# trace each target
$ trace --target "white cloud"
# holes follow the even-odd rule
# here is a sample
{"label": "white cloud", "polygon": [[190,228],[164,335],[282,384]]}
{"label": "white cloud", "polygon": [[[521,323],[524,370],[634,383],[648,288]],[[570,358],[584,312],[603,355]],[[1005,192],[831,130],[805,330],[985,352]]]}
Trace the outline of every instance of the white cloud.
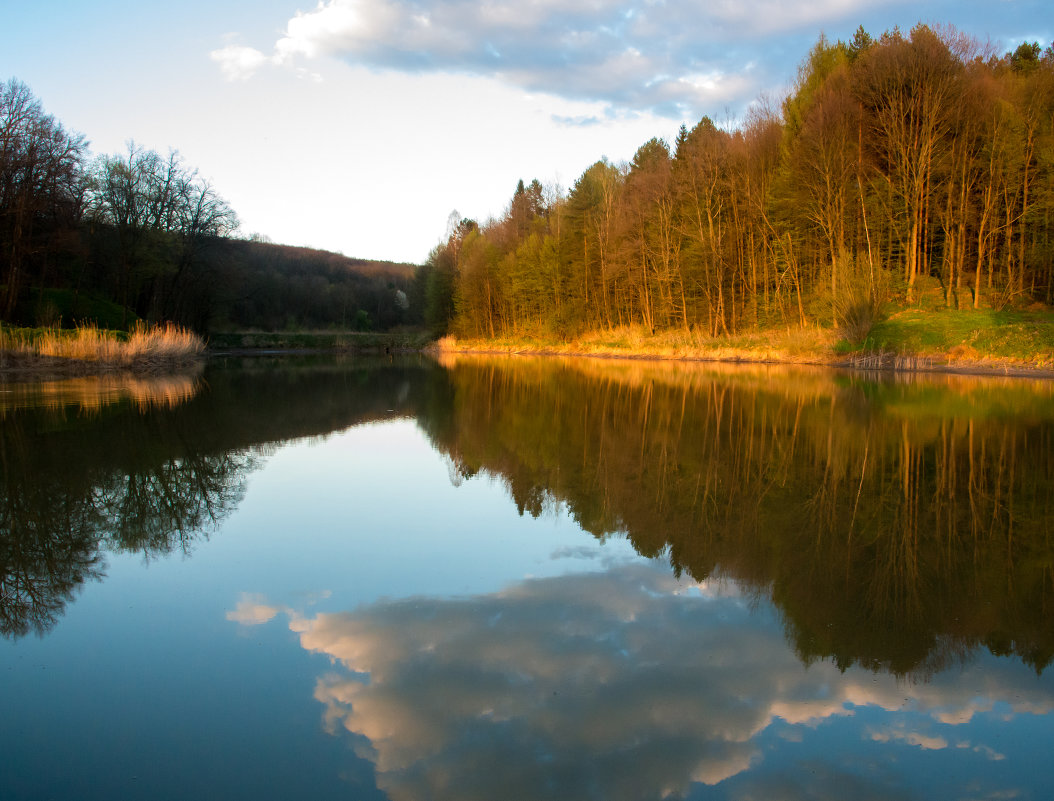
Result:
{"label": "white cloud", "polygon": [[243,593],[234,609],[226,613],[226,620],[245,625],[259,625],[270,621],[281,611],[278,607],[267,604],[261,596],[245,594]]}
{"label": "white cloud", "polygon": [[948,742],[945,738],[937,736],[928,736],[916,731],[908,731],[893,729],[883,729],[871,731],[871,739],[877,742],[886,742],[901,741],[911,745],[919,747],[925,750],[942,750],[948,748]]}
{"label": "white cloud", "polygon": [[688,4],[640,4],[622,0],[513,2],[502,0],[481,5],[463,0],[326,0],[289,20],[270,57],[252,48],[230,46],[212,53],[228,77],[241,80],[268,60],[288,66],[328,56],[371,68],[413,73],[442,72],[496,78],[519,88],[577,100],[600,101],[616,108],[649,111],[669,117],[697,117],[718,103],[743,102],[770,84],[773,70],[742,54],[746,47],[765,52],[765,39],[805,29],[812,38],[819,21],[853,17],[869,7],[891,4],[891,0],[828,0],[814,4],[789,4],[768,0]]}
{"label": "white cloud", "polygon": [[1005,755],[996,751],[990,747],[985,745],[973,746],[973,751],[981,754],[992,761],[1002,761],[1006,759]]}
{"label": "white cloud", "polygon": [[232,44],[210,52],[210,58],[218,64],[225,79],[233,81],[246,80],[256,73],[256,71],[270,60],[264,53],[253,48],[240,45]]}

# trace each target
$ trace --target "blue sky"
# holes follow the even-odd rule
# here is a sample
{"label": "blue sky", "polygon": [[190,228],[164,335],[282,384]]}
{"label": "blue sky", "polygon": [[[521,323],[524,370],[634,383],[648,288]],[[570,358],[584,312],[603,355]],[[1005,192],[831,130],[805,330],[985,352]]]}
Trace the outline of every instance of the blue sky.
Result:
{"label": "blue sky", "polygon": [[682,122],[692,125],[705,113],[719,122],[739,120],[761,95],[778,101],[793,81],[798,64],[818,37],[848,38],[860,23],[875,35],[890,27],[949,23],[1004,52],[1025,40],[1052,41],[1054,15],[1042,0],[903,2],[899,0],[824,0],[795,4],[769,0],[713,0],[707,3],[613,0],[541,0],[481,3],[456,0],[331,0],[298,6],[294,0],[191,0],[170,4],[109,0],[38,0],[6,8],[0,34],[0,80],[15,76],[30,86],[48,112],[89,139],[94,153],[117,153],[129,139],[160,151],[176,148],[227,198],[242,220],[241,235],[259,233],[279,242],[320,247],[367,258],[420,262],[442,236],[451,210],[480,219],[501,214],[520,178],[567,187],[598,157],[625,161],[652,135],[672,139]]}

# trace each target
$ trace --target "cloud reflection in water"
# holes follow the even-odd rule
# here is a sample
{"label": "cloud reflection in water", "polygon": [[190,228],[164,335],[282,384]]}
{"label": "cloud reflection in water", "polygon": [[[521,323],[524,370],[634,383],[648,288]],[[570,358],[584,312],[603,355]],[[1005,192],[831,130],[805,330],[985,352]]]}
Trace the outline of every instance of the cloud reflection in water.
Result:
{"label": "cloud reflection in water", "polygon": [[[830,661],[803,666],[785,640],[781,625],[767,606],[741,594],[732,582],[711,581],[698,585],[676,579],[659,564],[635,563],[612,567],[606,572],[527,580],[493,594],[451,599],[413,598],[382,601],[351,612],[305,616],[286,610],[305,650],[330,656],[335,669],[319,679],[315,691],[330,732],[351,731],[356,752],[375,763],[379,785],[394,799],[583,798],[632,799],[682,796],[737,776],[760,793],[776,779],[764,769],[776,749],[803,741],[827,722],[842,721],[853,733],[858,764],[850,770],[829,761],[794,775],[813,784],[801,797],[826,797],[837,788],[855,787],[859,797],[890,797],[894,778],[902,792],[906,776],[889,777],[891,748],[944,753],[969,759],[969,770],[1005,757],[994,744],[975,741],[982,728],[967,725],[999,703],[999,719],[1025,712],[1044,714],[1054,709],[1054,688],[1015,660],[1002,660],[984,671],[948,671],[916,685],[854,667],[842,673]],[[258,624],[279,609],[247,595],[232,620]]]}

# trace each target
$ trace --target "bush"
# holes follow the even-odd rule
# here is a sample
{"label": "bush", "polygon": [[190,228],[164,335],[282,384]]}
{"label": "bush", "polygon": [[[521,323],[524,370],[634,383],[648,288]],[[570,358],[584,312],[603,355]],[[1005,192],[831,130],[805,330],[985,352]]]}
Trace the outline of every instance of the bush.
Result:
{"label": "bush", "polygon": [[878,303],[868,296],[860,297],[854,293],[842,296],[836,301],[835,306],[839,333],[845,340],[854,345],[860,345],[866,340],[874,325],[879,320],[879,312]]}

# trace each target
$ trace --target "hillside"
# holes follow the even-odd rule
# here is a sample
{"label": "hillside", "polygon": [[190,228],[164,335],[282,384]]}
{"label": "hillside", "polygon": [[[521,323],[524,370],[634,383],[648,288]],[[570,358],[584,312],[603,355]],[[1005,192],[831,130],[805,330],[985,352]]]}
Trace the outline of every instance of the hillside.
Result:
{"label": "hillside", "polygon": [[411,307],[409,299],[416,269],[414,265],[354,258],[323,250],[236,239],[214,241],[208,257],[216,280],[214,305],[208,324],[208,330],[354,329],[359,330],[385,330],[397,325],[414,323],[420,319],[419,311]]}

